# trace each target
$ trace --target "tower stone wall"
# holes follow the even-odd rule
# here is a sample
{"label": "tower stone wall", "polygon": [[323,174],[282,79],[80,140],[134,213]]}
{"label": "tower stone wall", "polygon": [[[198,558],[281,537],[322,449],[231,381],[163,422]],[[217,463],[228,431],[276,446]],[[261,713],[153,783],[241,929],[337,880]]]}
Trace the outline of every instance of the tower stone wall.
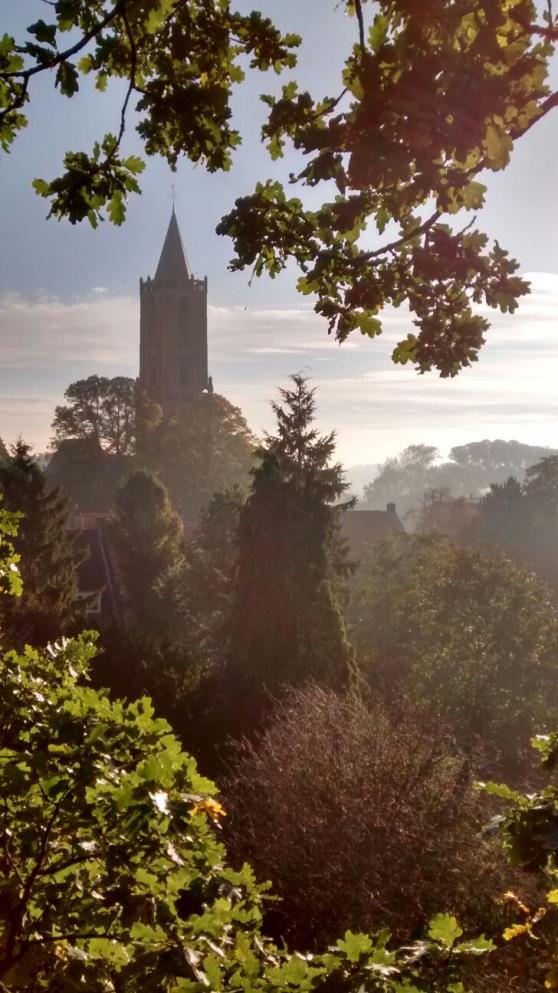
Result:
{"label": "tower stone wall", "polygon": [[155,278],[140,279],[140,387],[153,401],[161,406],[165,415],[170,415],[183,403],[194,399],[209,389],[207,329],[207,277],[199,280],[190,273],[186,259],[174,210],[173,211]]}

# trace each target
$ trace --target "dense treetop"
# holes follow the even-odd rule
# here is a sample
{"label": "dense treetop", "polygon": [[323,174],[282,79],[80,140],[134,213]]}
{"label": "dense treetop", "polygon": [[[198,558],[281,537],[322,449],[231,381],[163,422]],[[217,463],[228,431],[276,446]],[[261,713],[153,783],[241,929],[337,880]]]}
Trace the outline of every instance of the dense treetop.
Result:
{"label": "dense treetop", "polygon": [[362,671],[372,684],[392,694],[398,689],[431,714],[436,714],[451,727],[462,745],[479,747],[485,761],[505,763],[506,773],[516,772],[526,753],[530,735],[554,726],[558,715],[558,695],[556,691],[556,657],[558,641],[558,617],[549,589],[532,573],[517,566],[499,552],[459,547],[438,534],[422,536],[397,535],[378,543],[356,576],[350,613],[351,629]]}
{"label": "dense treetop", "polygon": [[133,451],[135,436],[135,382],[131,377],[117,376],[112,378],[95,375],[91,375],[85,379],[72,382],[63,394],[68,404],[57,406],[52,426],[54,432],[53,447],[58,447],[66,439],[91,439],[105,451],[119,456],[129,454]]}
{"label": "dense treetop", "polygon": [[[263,96],[270,111],[262,135],[273,157],[280,157],[287,141],[304,156],[302,167],[290,180],[302,190],[325,183],[322,206],[308,210],[300,198],[288,196],[280,181],[260,182],[253,194],[240,198],[217,230],[234,238],[235,254],[230,266],[275,275],[293,259],[302,271],[298,289],[316,297],[316,310],[327,319],[329,331],[342,341],[355,329],[372,338],[382,331],[381,312],[386,305],[409,304],[415,328],[394,350],[393,360],[450,376],[475,361],[489,325],[478,304],[513,312],[529,285],[516,275],[518,265],[497,242],[492,246],[467,213],[482,208],[485,190],[481,173],[506,169],[516,141],[558,104],[558,94],[550,90],[548,72],[558,30],[550,0],[540,16],[535,0],[489,0],[472,5],[469,0],[384,0],[345,0],[343,5],[355,18],[355,44],[347,56],[337,92],[318,98],[300,90],[296,78],[289,78],[279,97]],[[139,117],[137,127],[147,155],[161,154],[174,168],[182,155],[212,170],[227,169],[241,137],[232,124],[230,98],[246,69],[292,70],[296,63],[297,35],[281,34],[262,13],[237,14],[226,0],[56,0],[20,40],[6,35],[0,40],[0,141],[8,150],[25,124],[34,75],[53,69],[54,85],[68,98],[78,93],[83,75],[93,74],[100,91],[114,78],[128,81],[118,134],[101,137],[92,152],[67,152],[62,175],[52,181],[35,180],[36,192],[49,200],[51,215],[96,223],[106,215],[117,224],[123,222],[128,194],[139,191],[138,176],[145,162],[123,151],[127,111],[134,105]],[[369,247],[374,232],[378,247]]]}
{"label": "dense treetop", "polygon": [[224,487],[238,485],[247,487],[254,457],[255,439],[240,409],[218,394],[204,394],[182,405],[170,418],[159,417],[153,412],[160,409],[153,405],[150,424],[142,423],[142,412],[138,424],[138,461],[157,473],[168,489],[174,506],[180,514],[191,520],[197,519],[216,491]]}

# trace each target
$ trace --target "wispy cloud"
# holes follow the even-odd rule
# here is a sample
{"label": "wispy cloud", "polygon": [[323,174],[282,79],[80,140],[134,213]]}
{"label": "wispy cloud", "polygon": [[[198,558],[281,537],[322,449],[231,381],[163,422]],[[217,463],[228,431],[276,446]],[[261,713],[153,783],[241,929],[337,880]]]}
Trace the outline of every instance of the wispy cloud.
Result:
{"label": "wispy cloud", "polygon": [[18,294],[5,294],[0,297],[0,323],[2,347],[0,354],[0,369],[43,368],[52,369],[56,366],[66,366],[86,362],[114,365],[122,364],[129,368],[136,365],[139,307],[135,301],[126,297],[111,298],[93,291],[86,299],[67,302],[50,296],[24,297]]}
{"label": "wispy cloud", "polygon": [[[371,342],[357,335],[341,347],[327,335],[327,325],[307,306],[279,309],[209,306],[210,361],[217,389],[242,407],[256,432],[270,426],[269,400],[291,371],[309,370],[318,388],[321,425],[338,430],[340,455],[348,462],[376,461],[414,441],[429,440],[442,448],[476,438],[504,436],[555,444],[558,413],[557,369],[558,365],[558,274],[536,273],[532,275],[533,291],[513,316],[490,312],[492,328],[479,362],[454,380],[442,380],[433,374],[418,377],[412,369],[393,366],[390,356],[393,343],[412,328],[411,317],[402,309],[385,312],[383,337]],[[29,297],[13,294],[0,295],[0,434],[13,439],[20,431],[41,448],[46,444],[54,408],[69,381],[93,373],[137,375],[140,306],[134,297],[109,295],[103,287],[94,287],[86,297],[69,301],[42,294]]]}

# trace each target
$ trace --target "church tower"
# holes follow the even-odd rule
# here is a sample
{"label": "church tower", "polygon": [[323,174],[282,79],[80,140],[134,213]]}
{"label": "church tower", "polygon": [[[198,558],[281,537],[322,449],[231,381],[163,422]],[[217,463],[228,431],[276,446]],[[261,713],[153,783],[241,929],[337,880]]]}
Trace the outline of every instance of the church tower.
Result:
{"label": "church tower", "polygon": [[198,280],[190,273],[175,213],[174,207],[157,269],[154,278],[140,279],[140,368],[139,385],[152,401],[160,405],[167,416],[175,412],[183,403],[194,399],[212,388],[208,372],[207,315],[207,277]]}

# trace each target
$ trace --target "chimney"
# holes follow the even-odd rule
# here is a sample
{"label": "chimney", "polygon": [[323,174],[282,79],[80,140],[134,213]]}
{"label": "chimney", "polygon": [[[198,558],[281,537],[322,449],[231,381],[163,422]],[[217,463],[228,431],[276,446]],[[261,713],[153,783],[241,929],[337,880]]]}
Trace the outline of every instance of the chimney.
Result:
{"label": "chimney", "polygon": [[388,502],[386,508],[387,513],[389,513],[395,515],[396,513],[396,504],[393,502]]}

